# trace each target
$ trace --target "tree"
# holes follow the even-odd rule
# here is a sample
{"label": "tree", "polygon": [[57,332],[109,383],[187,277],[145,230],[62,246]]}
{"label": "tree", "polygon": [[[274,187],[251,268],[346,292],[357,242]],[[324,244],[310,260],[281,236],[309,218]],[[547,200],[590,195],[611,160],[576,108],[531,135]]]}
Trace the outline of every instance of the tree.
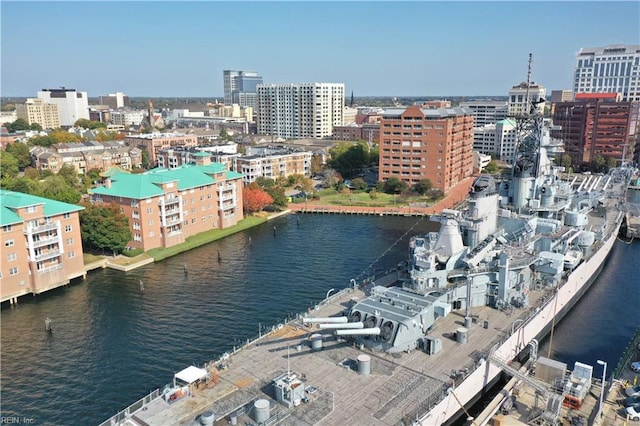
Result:
{"label": "tree", "polygon": [[141,165],[143,169],[148,169],[151,164],[149,154],[145,148],[141,148]]}
{"label": "tree", "polygon": [[340,142],[330,149],[331,160],[329,162],[329,166],[333,168],[346,178],[354,177],[357,173],[359,171],[368,164],[368,148],[365,142],[361,142],[354,144],[346,142]]}
{"label": "tree", "polygon": [[495,160],[491,160],[485,167],[483,171],[487,173],[492,174],[498,173],[499,169],[498,165]]}
{"label": "tree", "polygon": [[107,126],[106,123],[105,123],[98,121],[81,118],[82,119],[78,119],[74,124],[74,127],[79,127],[92,130],[94,129],[101,128],[105,128],[106,130]]}
{"label": "tree", "polygon": [[74,143],[82,141],[81,137],[63,130],[55,130],[50,133],[50,135],[56,143]]}
{"label": "tree", "polygon": [[433,188],[433,186],[432,182],[428,179],[423,179],[414,185],[413,190],[421,195],[425,195],[427,192]]}
{"label": "tree", "polygon": [[390,194],[398,194],[407,190],[408,186],[407,182],[403,181],[396,177],[392,177],[383,183],[383,192]]}
{"label": "tree", "polygon": [[68,184],[62,176],[56,175],[47,178],[40,183],[37,194],[36,195],[72,204],[76,204],[81,200],[82,194],[72,186]]}
{"label": "tree", "polygon": [[314,154],[311,159],[311,163],[310,170],[313,175],[318,174],[323,171],[323,159],[322,155],[320,155]]}
{"label": "tree", "polygon": [[40,179],[40,174],[38,170],[34,167],[26,167],[24,171],[24,177],[37,181]]}
{"label": "tree", "polygon": [[287,199],[284,188],[278,185],[273,179],[261,177],[258,177],[255,182],[262,189],[273,198],[273,205],[280,207],[286,207],[287,203]]}
{"label": "tree", "polygon": [[591,162],[591,171],[594,172],[604,172],[606,168],[606,161],[604,157],[600,155],[595,155]]}
{"label": "tree", "polygon": [[243,208],[245,213],[250,214],[255,213],[262,210],[266,206],[271,204],[275,201],[269,194],[262,189],[257,185],[257,184],[253,183],[243,188]]}
{"label": "tree", "polygon": [[51,136],[50,135],[46,135],[44,136],[35,136],[29,139],[29,143],[33,145],[41,146],[45,147],[49,147],[55,144],[56,143],[55,139]]}
{"label": "tree", "polygon": [[352,186],[354,190],[363,190],[367,189],[368,185],[362,178],[356,178],[351,181],[351,186]]}
{"label": "tree", "polygon": [[74,166],[70,164],[64,164],[60,169],[57,175],[63,178],[66,183],[70,186],[77,189],[81,187],[79,183],[78,174]]}
{"label": "tree", "polygon": [[107,249],[117,253],[121,252],[132,238],[128,217],[122,213],[116,204],[100,205],[95,205],[86,203],[82,205],[86,208],[80,212],[80,222],[82,238],[83,242],[90,246],[103,250]]}
{"label": "tree", "polygon": [[23,118],[19,118],[14,121],[15,122],[8,124],[7,128],[10,133],[16,133],[14,132],[29,130],[29,125],[26,120],[22,119]]}
{"label": "tree", "polygon": [[15,156],[6,150],[2,150],[0,153],[0,178],[2,179],[16,177],[19,171],[18,161]]}
{"label": "tree", "polygon": [[29,147],[24,143],[19,142],[15,142],[15,143],[7,145],[6,151],[11,153],[17,160],[19,169],[23,170],[23,169],[31,164],[31,155],[29,151]]}
{"label": "tree", "polygon": [[28,194],[36,195],[40,193],[39,185],[39,181],[26,177],[16,177],[3,180],[2,182],[5,189],[17,192]]}
{"label": "tree", "polygon": [[36,122],[32,123],[31,124],[29,127],[30,130],[41,131],[43,130],[42,126],[38,123],[34,123]]}

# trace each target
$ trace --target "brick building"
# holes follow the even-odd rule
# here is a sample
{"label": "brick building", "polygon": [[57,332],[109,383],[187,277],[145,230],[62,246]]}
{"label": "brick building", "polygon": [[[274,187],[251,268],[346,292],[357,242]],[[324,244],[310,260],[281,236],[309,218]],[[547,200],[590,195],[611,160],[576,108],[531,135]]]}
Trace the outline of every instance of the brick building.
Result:
{"label": "brick building", "polygon": [[124,141],[127,145],[145,149],[149,155],[149,160],[153,165],[157,165],[158,152],[163,149],[174,147],[181,147],[198,146],[198,139],[196,135],[189,135],[181,133],[150,133],[146,134],[130,135],[125,137]]}
{"label": "brick building", "polygon": [[553,118],[554,125],[560,126],[560,130],[554,130],[552,136],[564,140],[565,152],[572,157],[573,165],[588,165],[597,156],[619,160],[632,154],[634,148],[630,144],[634,139],[636,129],[632,117],[634,110],[631,101],[621,101],[620,95],[615,93],[577,93],[573,102],[557,102]]}
{"label": "brick building", "polygon": [[0,215],[2,242],[2,260],[0,264],[0,301],[16,302],[18,297],[27,294],[37,294],[67,284],[72,279],[85,274],[78,212],[84,208],[78,206],[18,192],[8,191],[0,189]]}
{"label": "brick building", "polygon": [[380,139],[380,128],[379,124],[350,124],[352,125],[338,126],[334,126],[332,139],[335,140],[352,141],[363,140],[372,143],[378,143]]}
{"label": "brick building", "polygon": [[228,171],[220,164],[209,162],[210,153],[203,153],[197,156],[196,164],[185,165],[174,169],[154,169],[142,174],[116,173],[105,179],[104,186],[92,189],[90,193],[90,199],[93,204],[117,204],[129,219],[133,240],[129,242],[128,246],[146,251],[158,247],[170,247],[184,242],[187,237],[209,230],[226,228],[237,224],[243,217],[242,192],[242,175]]}
{"label": "brick building", "polygon": [[474,123],[472,111],[464,108],[422,109],[418,106],[410,106],[405,109],[395,108],[384,111],[381,126],[379,162],[379,179],[384,181],[392,177],[396,177],[406,182],[411,186],[423,179],[429,179],[434,187],[446,193],[450,188],[473,174],[473,127]]}

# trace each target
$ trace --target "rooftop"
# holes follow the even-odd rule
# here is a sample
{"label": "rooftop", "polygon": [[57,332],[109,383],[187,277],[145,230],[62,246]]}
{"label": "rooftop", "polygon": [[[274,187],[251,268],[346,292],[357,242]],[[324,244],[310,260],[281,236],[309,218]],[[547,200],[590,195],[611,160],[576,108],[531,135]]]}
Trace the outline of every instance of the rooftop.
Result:
{"label": "rooftop", "polygon": [[15,224],[24,222],[24,219],[16,213],[17,209],[38,205],[43,205],[44,216],[53,216],[83,210],[84,208],[79,206],[41,197],[35,196],[28,194],[0,189],[0,226]]}
{"label": "rooftop", "polygon": [[226,170],[225,166],[219,163],[213,163],[206,166],[200,166],[189,164],[173,169],[157,168],[141,174],[115,173],[111,176],[111,187],[104,186],[92,189],[90,193],[94,194],[116,196],[137,199],[144,199],[165,194],[160,185],[171,182],[177,182],[177,190],[186,190],[219,182],[213,176],[219,173],[225,173],[226,180],[241,178],[241,174]]}

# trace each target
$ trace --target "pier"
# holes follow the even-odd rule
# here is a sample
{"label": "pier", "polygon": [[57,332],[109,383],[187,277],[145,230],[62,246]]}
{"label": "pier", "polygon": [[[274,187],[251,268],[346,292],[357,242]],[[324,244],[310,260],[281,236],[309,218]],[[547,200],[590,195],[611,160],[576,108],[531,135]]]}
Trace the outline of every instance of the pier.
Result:
{"label": "pier", "polygon": [[288,209],[292,212],[300,213],[321,214],[375,215],[382,216],[422,216],[436,214],[440,213],[444,209],[454,209],[466,200],[468,193],[476,176],[463,180],[454,187],[448,190],[446,196],[440,200],[430,205],[426,203],[413,203],[408,205],[388,206],[363,206],[341,205],[328,204],[313,200],[302,203],[292,203],[288,205]]}
{"label": "pier", "polygon": [[633,238],[640,238],[640,203],[633,202],[634,199],[640,199],[640,186],[636,185],[629,185],[628,190],[627,199],[625,205],[626,215],[625,213],[626,227],[626,232],[625,237],[630,239]]}

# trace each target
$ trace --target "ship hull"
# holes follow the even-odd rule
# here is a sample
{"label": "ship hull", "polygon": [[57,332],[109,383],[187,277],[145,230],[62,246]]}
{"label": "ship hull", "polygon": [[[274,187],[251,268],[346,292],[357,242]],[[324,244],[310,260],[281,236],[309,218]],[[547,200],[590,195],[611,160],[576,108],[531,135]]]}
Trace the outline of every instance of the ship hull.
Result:
{"label": "ship hull", "polygon": [[[521,353],[532,339],[540,339],[546,336],[551,329],[553,323],[558,323],[584,295],[603,268],[613,248],[618,232],[619,224],[608,238],[589,260],[578,266],[568,278],[566,283],[534,314],[526,320],[524,324],[495,349],[494,354],[502,360],[512,360]],[[420,419],[416,424],[425,425],[449,425],[465,413],[460,406],[468,407],[475,403],[488,389],[497,383],[502,370],[497,366],[489,362],[485,362],[474,371],[445,398]]]}

